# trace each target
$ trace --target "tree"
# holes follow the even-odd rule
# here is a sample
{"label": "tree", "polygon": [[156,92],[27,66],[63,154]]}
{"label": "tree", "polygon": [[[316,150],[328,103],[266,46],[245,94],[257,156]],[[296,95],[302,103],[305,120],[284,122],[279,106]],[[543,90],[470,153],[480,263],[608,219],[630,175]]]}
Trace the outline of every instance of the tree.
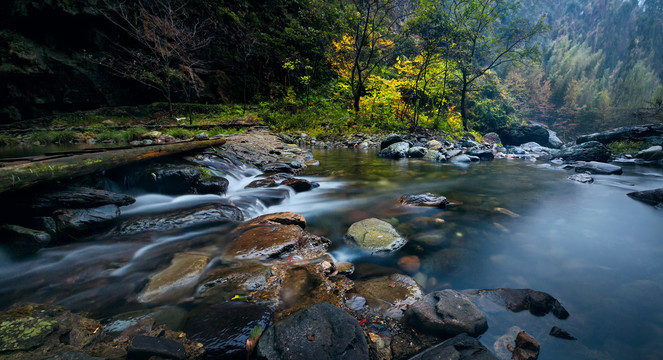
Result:
{"label": "tree", "polygon": [[516,16],[521,3],[510,0],[448,0],[443,3],[444,9],[458,34],[458,50],[455,55],[459,72],[458,78],[461,85],[461,93],[460,108],[464,128],[468,129],[466,104],[467,100],[467,95],[473,83],[489,71],[505,64],[535,60],[540,56],[540,45],[535,39],[547,30],[543,15],[535,23],[531,23],[524,18]]}
{"label": "tree", "polygon": [[105,54],[99,62],[119,76],[135,80],[160,92],[168,103],[171,112],[174,88],[179,84],[189,99],[192,93],[198,95],[203,85],[199,75],[204,63],[197,53],[212,41],[207,32],[209,21],[189,19],[185,3],[177,4],[170,0],[138,0],[130,6],[122,2],[116,3],[105,0],[107,10],[102,13],[107,19],[129,36],[130,41],[113,41],[118,54]]}

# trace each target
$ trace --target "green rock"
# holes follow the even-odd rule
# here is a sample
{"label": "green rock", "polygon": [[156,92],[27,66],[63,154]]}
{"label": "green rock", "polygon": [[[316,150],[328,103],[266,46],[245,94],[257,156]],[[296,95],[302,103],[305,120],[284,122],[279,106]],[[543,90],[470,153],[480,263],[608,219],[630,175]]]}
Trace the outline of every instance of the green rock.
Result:
{"label": "green rock", "polygon": [[39,346],[44,343],[46,338],[57,329],[58,323],[55,321],[48,321],[29,317],[14,320],[4,321],[0,324],[0,352],[22,350],[28,350]]}
{"label": "green rock", "polygon": [[360,248],[374,252],[389,252],[397,250],[408,241],[395,230],[393,226],[386,222],[375,218],[370,218],[355,223],[351,225],[347,232],[347,238],[357,244]]}

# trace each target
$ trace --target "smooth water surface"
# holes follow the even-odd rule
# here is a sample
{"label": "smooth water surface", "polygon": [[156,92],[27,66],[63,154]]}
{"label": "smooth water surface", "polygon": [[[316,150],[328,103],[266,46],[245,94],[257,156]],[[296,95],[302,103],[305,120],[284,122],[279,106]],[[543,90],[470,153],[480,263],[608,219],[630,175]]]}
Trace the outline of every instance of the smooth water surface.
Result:
{"label": "smooth water surface", "polygon": [[[230,178],[232,187],[226,196],[204,195],[169,196],[136,192],[138,203],[122,209],[124,217],[153,215],[179,208],[190,208],[216,202],[233,201],[249,217],[280,211],[292,211],[306,216],[309,231],[332,239],[331,253],[338,259],[355,262],[357,277],[399,271],[397,262],[403,255],[418,255],[422,265],[418,273],[409,273],[423,286],[425,293],[446,288],[456,289],[527,288],[547,292],[559,300],[572,315],[565,321],[549,315],[539,318],[527,312],[513,313],[496,306],[486,309],[490,330],[479,338],[491,350],[497,339],[516,325],[535,337],[541,345],[540,359],[663,359],[659,344],[663,336],[663,246],[663,211],[626,197],[627,192],[663,187],[663,168],[626,165],[622,176],[595,176],[595,184],[580,184],[567,179],[570,172],[553,165],[520,160],[497,160],[462,166],[418,160],[391,160],[378,158],[375,153],[335,150],[313,152],[322,166],[309,168],[302,177],[321,183],[321,187],[298,195],[283,189],[242,189],[259,173],[255,169],[233,168],[230,163],[201,163],[216,173]],[[154,232],[128,236],[101,234],[82,241],[44,249],[30,258],[16,259],[0,253],[0,306],[6,306],[17,301],[54,302],[78,311],[89,311],[101,317],[136,309],[135,299],[150,275],[167,266],[175,253],[191,250],[208,254],[214,259],[209,267],[219,265],[218,257],[227,242],[224,237],[236,225],[231,223],[214,226],[186,228],[166,233]],[[361,252],[346,245],[342,237],[351,223],[370,217],[385,218],[410,240],[394,254],[382,256]],[[401,195],[428,192],[446,196],[455,204],[445,209],[402,207],[397,201]],[[272,196],[267,191],[287,193],[288,197],[279,205],[267,206],[258,199]],[[561,340],[547,335],[552,326],[560,326],[580,340]]]}

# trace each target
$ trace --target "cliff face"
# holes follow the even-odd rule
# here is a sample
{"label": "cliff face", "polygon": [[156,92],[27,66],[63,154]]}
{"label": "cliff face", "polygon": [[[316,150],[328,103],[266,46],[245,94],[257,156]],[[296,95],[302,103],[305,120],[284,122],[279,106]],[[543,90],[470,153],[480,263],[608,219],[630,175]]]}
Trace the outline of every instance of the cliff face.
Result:
{"label": "cliff face", "polygon": [[149,102],[154,100],[153,94],[138,89],[136,84],[113,76],[92,61],[88,54],[104,49],[110,43],[107,38],[112,37],[112,27],[99,12],[100,1],[94,0],[47,0],[43,1],[11,0],[0,5],[0,89],[0,123],[8,123],[50,115],[55,113],[123,104],[123,105]]}

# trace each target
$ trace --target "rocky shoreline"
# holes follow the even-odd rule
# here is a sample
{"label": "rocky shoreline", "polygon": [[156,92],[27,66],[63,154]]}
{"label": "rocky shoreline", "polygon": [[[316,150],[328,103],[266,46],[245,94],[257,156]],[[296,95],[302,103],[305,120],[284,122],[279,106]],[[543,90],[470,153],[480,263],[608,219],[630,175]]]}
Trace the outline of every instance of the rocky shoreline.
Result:
{"label": "rocky shoreline", "polygon": [[[540,347],[534,338],[521,330],[505,335],[502,346],[489,350],[476,340],[488,327],[485,306],[516,312],[527,311],[538,317],[550,313],[559,321],[549,335],[569,340],[576,339],[561,328],[563,320],[571,316],[560,302],[549,294],[529,289],[442,290],[424,294],[417,281],[408,275],[418,271],[417,256],[403,256],[398,263],[403,273],[362,277],[353,276],[354,264],[338,261],[327,252],[331,240],[306,231],[306,220],[300,215],[286,212],[263,215],[246,221],[241,209],[231,201],[155,217],[122,217],[122,208],[136,200],[105,186],[109,181],[165,194],[226,194],[229,184],[223,174],[245,164],[262,170],[264,177],[246,186],[267,191],[260,195],[278,203],[284,199],[277,185],[288,186],[296,192],[313,190],[315,184],[295,177],[308,166],[315,166],[317,161],[297,144],[318,148],[379,149],[379,156],[394,159],[406,157],[463,164],[500,158],[546,161],[575,170],[572,180],[586,182],[590,174],[619,174],[618,165],[605,163],[614,157],[598,140],[564,145],[548,130],[518,128],[507,136],[511,145],[504,145],[499,134],[486,134],[480,143],[474,139],[457,142],[431,136],[393,135],[382,137],[361,134],[332,142],[320,142],[303,134],[297,137],[275,136],[263,130],[229,136],[224,147],[175,160],[111,172],[37,193],[7,200],[23,206],[4,218],[14,220],[2,226],[5,244],[22,253],[32,253],[45,246],[58,246],[84,234],[104,230],[115,236],[132,236],[149,231],[161,231],[204,224],[228,224],[220,230],[229,240],[218,256],[208,250],[177,252],[136,291],[131,300],[148,308],[113,316],[101,322],[52,305],[14,304],[0,316],[0,359],[90,359],[151,358],[191,359],[214,358],[241,359],[294,359],[310,357],[365,359],[426,359],[435,358],[482,359],[536,359]],[[374,253],[396,253],[406,240],[392,225],[379,219],[368,218],[356,222],[348,229],[344,240],[359,251]],[[414,194],[401,197],[401,206],[447,207],[448,199],[432,194]],[[656,163],[662,150],[657,148],[619,158],[621,162]],[[660,189],[628,196],[656,205],[663,202]],[[547,141],[545,147],[531,140]]]}

